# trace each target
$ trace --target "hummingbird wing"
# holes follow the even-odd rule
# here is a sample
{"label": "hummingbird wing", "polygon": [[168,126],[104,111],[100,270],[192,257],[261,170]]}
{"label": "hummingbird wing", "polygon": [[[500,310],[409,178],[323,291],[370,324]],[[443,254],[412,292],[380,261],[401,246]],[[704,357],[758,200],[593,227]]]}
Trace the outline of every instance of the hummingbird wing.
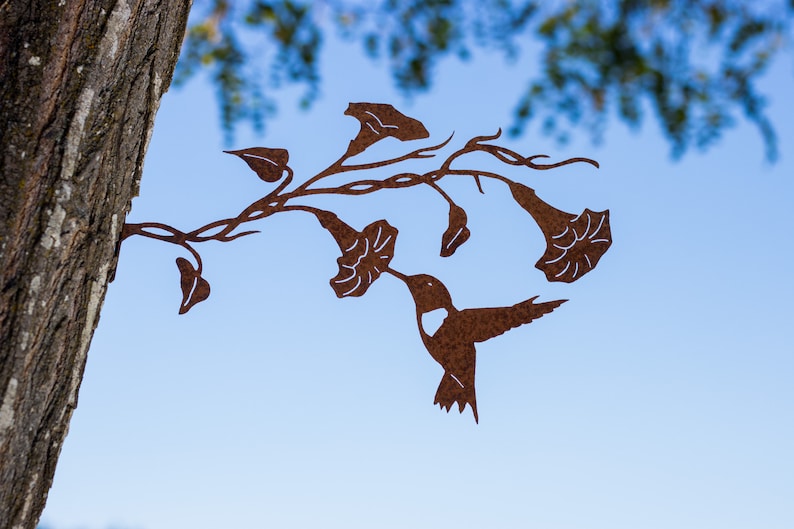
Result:
{"label": "hummingbird wing", "polygon": [[511,329],[526,324],[551,312],[567,300],[557,300],[534,304],[535,297],[509,307],[465,309],[456,314],[456,327],[466,334],[467,338],[474,342],[483,342],[500,335]]}

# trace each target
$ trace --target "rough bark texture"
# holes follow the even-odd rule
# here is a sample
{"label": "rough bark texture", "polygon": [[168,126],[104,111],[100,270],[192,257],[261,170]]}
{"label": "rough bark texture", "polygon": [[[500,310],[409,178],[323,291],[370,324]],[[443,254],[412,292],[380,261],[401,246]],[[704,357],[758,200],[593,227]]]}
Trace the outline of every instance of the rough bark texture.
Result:
{"label": "rough bark texture", "polygon": [[77,396],[89,345],[109,281],[116,264],[116,246],[132,197],[137,193],[144,157],[159,100],[169,84],[184,33],[191,0],[0,0],[0,529],[34,529],[42,511]]}

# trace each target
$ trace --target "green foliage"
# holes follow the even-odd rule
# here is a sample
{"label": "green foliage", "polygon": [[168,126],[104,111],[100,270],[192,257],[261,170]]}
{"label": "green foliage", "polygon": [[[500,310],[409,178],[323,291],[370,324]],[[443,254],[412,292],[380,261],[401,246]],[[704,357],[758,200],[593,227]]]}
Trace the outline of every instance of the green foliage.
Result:
{"label": "green foliage", "polygon": [[544,45],[542,75],[532,81],[518,108],[517,132],[533,115],[542,115],[545,129],[550,132],[558,131],[560,118],[567,118],[573,125],[582,121],[598,133],[611,107],[628,125],[637,126],[642,120],[645,99],[649,102],[672,146],[674,156],[680,156],[690,144],[703,149],[714,142],[725,128],[734,122],[737,109],[757,126],[765,141],[768,159],[776,156],[774,131],[763,111],[764,101],[754,83],[783,43],[791,13],[783,9],[751,7],[749,2],[729,1],[624,0],[610,3],[581,0],[546,18],[539,26],[537,35]]}
{"label": "green foliage", "polygon": [[287,81],[307,87],[300,104],[308,106],[317,95],[320,80],[318,71],[323,34],[336,30],[342,37],[360,42],[366,54],[376,60],[387,60],[396,84],[406,95],[430,88],[436,63],[448,57],[468,58],[476,48],[496,48],[511,58],[528,42],[540,43],[539,72],[527,81],[527,89],[517,105],[512,134],[520,134],[531,120],[538,120],[545,132],[564,142],[574,126],[586,127],[597,140],[609,116],[614,114],[630,126],[638,127],[649,110],[654,113],[677,158],[690,147],[705,149],[741,116],[755,124],[764,140],[769,160],[776,157],[776,141],[756,81],[790,37],[794,0],[758,3],[741,0],[581,0],[561,2],[522,0],[405,0],[300,2],[253,0],[233,8],[227,0],[197,0],[193,19],[177,71],[177,81],[184,81],[200,68],[207,68],[217,87],[224,128],[230,132],[236,123],[247,118],[260,128],[275,106],[263,94]]}

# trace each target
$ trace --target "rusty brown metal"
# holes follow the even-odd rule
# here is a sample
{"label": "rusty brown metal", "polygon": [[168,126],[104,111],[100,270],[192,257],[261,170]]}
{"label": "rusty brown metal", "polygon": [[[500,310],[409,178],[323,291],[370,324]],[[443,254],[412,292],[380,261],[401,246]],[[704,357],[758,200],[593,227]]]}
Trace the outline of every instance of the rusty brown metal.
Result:
{"label": "rusty brown metal", "polygon": [[[138,235],[180,245],[194,257],[196,265],[182,257],[177,258],[182,296],[179,313],[183,314],[210,296],[210,285],[202,275],[203,263],[194,244],[211,240],[229,242],[257,231],[236,231],[241,225],[285,211],[302,211],[313,214],[338,244],[342,255],[337,260],[340,272],[328,281],[338,298],[361,296],[385,273],[403,281],[414,299],[420,336],[428,352],[445,370],[433,403],[449,411],[456,403],[461,413],[468,404],[478,422],[474,379],[476,360],[475,343],[486,341],[551,312],[567,300],[536,302],[537,296],[508,307],[456,309],[448,290],[440,280],[427,274],[405,274],[390,267],[399,230],[383,219],[372,222],[359,231],[347,224],[334,212],[302,204],[299,199],[314,195],[362,195],[384,190],[426,185],[441,195],[449,204],[448,226],[441,236],[441,257],[449,257],[471,238],[466,212],[441,187],[442,178],[472,177],[481,193],[481,179],[488,178],[506,183],[517,204],[526,211],[541,229],[547,248],[535,265],[549,281],[573,283],[594,269],[612,242],[608,210],[596,212],[586,208],[578,215],[559,210],[540,199],[534,189],[494,172],[465,168],[452,168],[452,163],[471,153],[484,152],[509,165],[542,171],[582,161],[598,168],[598,163],[588,158],[573,158],[552,164],[538,164],[535,160],[548,157],[544,155],[523,156],[511,150],[488,142],[498,139],[501,134],[475,137],[445,159],[439,168],[424,173],[398,172],[386,179],[359,179],[333,187],[316,186],[317,182],[329,176],[396,165],[408,160],[431,158],[452,139],[413,151],[399,157],[366,164],[346,163],[375,143],[389,137],[402,141],[426,139],[430,135],[422,123],[399,112],[391,104],[351,103],[345,113],[360,121],[360,129],[341,158],[322,171],[289,190],[293,177],[287,149],[258,147],[224,152],[240,157],[265,182],[278,184],[274,190],[251,204],[235,217],[219,220],[188,232],[157,222],[125,224],[121,240]],[[445,318],[436,330],[425,329],[422,316],[437,310],[445,311]]]}

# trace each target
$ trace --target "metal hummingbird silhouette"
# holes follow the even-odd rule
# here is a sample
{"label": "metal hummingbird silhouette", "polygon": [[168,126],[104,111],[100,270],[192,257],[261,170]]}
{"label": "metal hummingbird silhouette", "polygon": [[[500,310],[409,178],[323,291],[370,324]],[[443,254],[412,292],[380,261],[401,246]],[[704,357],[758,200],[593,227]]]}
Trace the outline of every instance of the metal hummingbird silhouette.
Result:
{"label": "metal hummingbird silhouette", "polygon": [[[438,279],[426,274],[407,275],[390,267],[399,230],[383,219],[372,222],[359,231],[347,224],[331,211],[301,204],[300,198],[316,195],[365,195],[385,189],[398,189],[426,185],[441,195],[449,205],[448,226],[441,236],[441,257],[449,257],[470,238],[466,212],[440,187],[443,178],[473,177],[482,194],[480,179],[489,178],[506,184],[518,205],[528,212],[543,233],[547,248],[535,265],[550,282],[572,283],[593,270],[612,242],[608,210],[598,212],[587,209],[577,215],[564,212],[544,202],[532,188],[496,173],[477,169],[452,168],[452,163],[471,153],[484,152],[509,165],[544,171],[580,161],[599,168],[597,161],[586,158],[573,158],[550,164],[539,164],[534,161],[547,155],[523,156],[509,149],[488,142],[500,138],[501,130],[491,136],[476,136],[445,159],[439,168],[423,173],[400,172],[382,180],[362,179],[333,187],[319,187],[314,184],[329,176],[396,165],[409,160],[431,158],[453,138],[410,152],[402,156],[373,163],[345,164],[383,138],[391,137],[403,142],[429,138],[429,133],[420,121],[404,115],[389,104],[351,103],[345,113],[360,121],[360,130],[341,157],[324,170],[291,189],[294,173],[288,165],[289,154],[286,149],[257,147],[226,152],[242,159],[265,183],[278,184],[274,190],[252,203],[235,217],[216,221],[189,232],[184,232],[166,224],[152,222],[124,224],[121,240],[138,235],[180,245],[191,254],[196,264],[182,257],[176,259],[182,293],[179,313],[183,314],[210,296],[210,285],[203,275],[203,260],[193,244],[212,240],[226,242],[259,232],[247,231],[235,232],[242,224],[262,219],[283,211],[302,211],[313,214],[338,244],[342,255],[337,260],[339,271],[329,282],[338,298],[362,296],[385,273],[404,282],[414,300],[420,337],[428,352],[445,370],[433,402],[448,411],[457,403],[460,413],[469,405],[478,422],[475,387],[476,343],[483,342],[552,312],[567,300],[536,302],[537,296],[508,307],[456,309],[446,286]],[[423,315],[439,309],[447,313],[441,325],[430,333],[423,325]]]}

